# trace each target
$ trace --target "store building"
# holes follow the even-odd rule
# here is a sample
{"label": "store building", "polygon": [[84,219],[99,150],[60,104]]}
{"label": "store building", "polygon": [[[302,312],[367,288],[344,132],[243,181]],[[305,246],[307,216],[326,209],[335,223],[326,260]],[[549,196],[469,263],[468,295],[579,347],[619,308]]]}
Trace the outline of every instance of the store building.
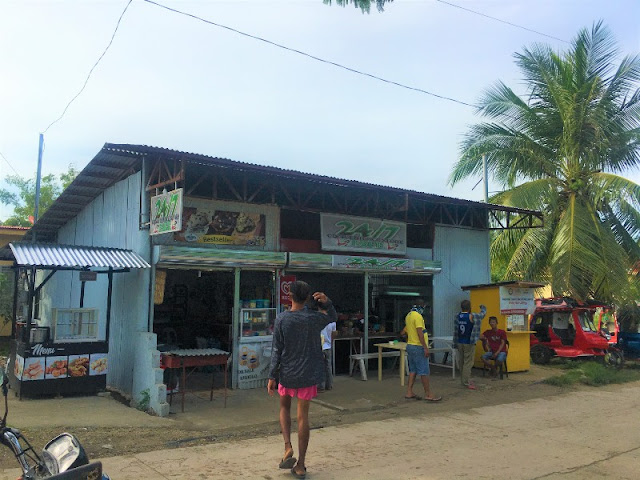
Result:
{"label": "store building", "polygon": [[[158,350],[170,345],[192,348],[216,347],[231,353],[232,388],[251,388],[265,385],[270,353],[270,336],[275,315],[287,302],[287,284],[294,279],[304,280],[331,297],[339,313],[339,329],[344,336],[359,335],[365,352],[374,338],[399,332],[412,301],[419,295],[427,300],[426,320],[431,333],[442,336],[451,335],[454,317],[465,294],[460,286],[490,282],[489,237],[490,228],[529,228],[542,225],[541,213],[340,179],[147,146],[106,144],[28,233],[25,240],[50,244],[125,249],[150,264],[150,268],[132,268],[113,277],[113,305],[109,328],[106,385],[136,399],[142,391],[151,392],[151,408],[161,415],[167,411]],[[40,289],[38,325],[56,330],[51,311],[78,307],[84,282],[71,272],[59,272]],[[104,318],[106,306],[97,296],[92,305],[98,318]],[[16,260],[5,248],[3,257]]]}

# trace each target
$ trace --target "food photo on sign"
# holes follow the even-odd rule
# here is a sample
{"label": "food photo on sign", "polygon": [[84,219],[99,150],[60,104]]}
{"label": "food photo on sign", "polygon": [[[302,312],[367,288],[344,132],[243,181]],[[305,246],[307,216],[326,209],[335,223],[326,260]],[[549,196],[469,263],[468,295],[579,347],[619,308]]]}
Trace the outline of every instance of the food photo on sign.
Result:
{"label": "food photo on sign", "polygon": [[69,355],[68,374],[71,377],[82,377],[88,375],[89,367],[89,354],[84,354],[80,355]]}
{"label": "food photo on sign", "polygon": [[22,375],[22,380],[40,380],[44,379],[45,369],[45,357],[33,357],[31,358],[26,358],[24,368]]}
{"label": "food photo on sign", "polygon": [[184,231],[175,234],[175,240],[193,243],[202,243],[230,245],[244,245],[265,246],[265,214],[247,213],[196,207],[185,207],[183,212],[184,224]]}
{"label": "food photo on sign", "polygon": [[63,378],[67,377],[68,361],[66,356],[55,356],[51,357],[47,357],[46,360],[45,379],[54,379]]}
{"label": "food photo on sign", "polygon": [[95,354],[91,354],[90,361],[90,370],[89,374],[92,376],[99,375],[103,375],[107,374],[108,370],[108,361],[106,353],[99,353]]}

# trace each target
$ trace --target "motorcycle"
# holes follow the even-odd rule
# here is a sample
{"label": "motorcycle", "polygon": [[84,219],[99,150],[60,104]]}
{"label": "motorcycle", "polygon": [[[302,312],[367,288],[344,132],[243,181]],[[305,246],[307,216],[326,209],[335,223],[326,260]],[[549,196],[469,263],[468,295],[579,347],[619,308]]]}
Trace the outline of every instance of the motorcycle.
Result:
{"label": "motorcycle", "polygon": [[22,470],[22,475],[18,480],[109,480],[109,476],[102,472],[102,466],[100,462],[91,462],[82,446],[76,437],[68,433],[62,433],[49,442],[39,455],[18,429],[7,427],[6,422],[8,411],[8,379],[4,367],[0,366],[0,377],[2,393],[5,400],[5,412],[0,424],[0,442],[11,450]]}

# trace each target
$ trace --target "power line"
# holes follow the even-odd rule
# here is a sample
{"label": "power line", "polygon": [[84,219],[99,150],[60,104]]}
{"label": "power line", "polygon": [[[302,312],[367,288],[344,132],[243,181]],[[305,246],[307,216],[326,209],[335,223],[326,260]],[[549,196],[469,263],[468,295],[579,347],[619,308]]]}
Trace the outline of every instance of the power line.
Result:
{"label": "power line", "polygon": [[46,133],[49,129],[52,126],[63,118],[71,104],[80,96],[86,87],[91,76],[94,70],[98,65],[109,49],[112,44],[121,22],[126,12],[133,0],[129,0],[127,4],[121,14],[118,20],[110,40],[108,44],[93,66],[90,70],[85,80],[83,85],[76,95],[70,100],[59,117],[48,125],[46,129],[42,133]]}
{"label": "power line", "polygon": [[564,43],[570,44],[571,43],[563,39],[528,28],[511,22],[476,11],[459,5],[442,0],[436,0],[437,2],[456,8],[490,19],[496,21],[521,29],[540,35],[544,36],[548,38],[554,39]]}
{"label": "power line", "polygon": [[225,29],[243,36],[254,39],[291,52],[296,53],[320,62],[327,64],[361,75],[406,89],[418,92],[444,100],[471,107],[477,108],[477,106],[454,98],[441,95],[419,88],[410,86],[365,72],[331,61],[316,56],[257,36],[205,19],[196,15],[175,9],[161,4],[151,0],[142,0],[149,3],[172,12],[186,16],[220,28]]}
{"label": "power line", "polygon": [[0,155],[11,169],[17,174],[15,175],[19,175],[19,174],[15,168],[13,166],[7,159],[3,153],[1,152],[0,151]]}

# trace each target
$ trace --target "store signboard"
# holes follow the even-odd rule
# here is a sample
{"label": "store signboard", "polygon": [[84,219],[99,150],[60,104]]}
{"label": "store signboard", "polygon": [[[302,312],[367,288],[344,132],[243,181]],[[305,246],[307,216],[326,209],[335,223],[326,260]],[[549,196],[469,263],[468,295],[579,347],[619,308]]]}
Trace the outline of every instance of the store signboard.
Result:
{"label": "store signboard", "polygon": [[175,234],[175,241],[199,244],[229,245],[246,246],[255,246],[264,247],[266,243],[265,231],[266,225],[266,216],[262,214],[218,209],[206,206],[184,207],[184,217],[185,227],[183,231]]}
{"label": "store signboard", "polygon": [[534,289],[532,288],[523,288],[507,286],[499,286],[500,306],[500,313],[503,315],[530,314],[534,313],[535,308]]}
{"label": "store signboard", "polygon": [[150,235],[157,235],[167,233],[176,232],[182,230],[183,202],[183,188],[151,197],[151,210]]}
{"label": "store signboard", "polygon": [[89,281],[96,281],[97,279],[97,272],[91,271],[80,271],[79,274],[79,280],[84,282]]}
{"label": "store signboard", "polygon": [[346,255],[309,254],[290,252],[287,268],[293,270],[306,269],[336,271],[347,270],[357,270],[373,272],[378,271],[388,271],[403,272],[415,274],[436,274],[440,272],[442,268],[440,261],[416,259]]}
{"label": "store signboard", "polygon": [[397,270],[399,271],[412,270],[414,261],[410,259],[379,257],[349,256],[333,255],[332,264],[334,267],[341,268],[361,270]]}
{"label": "store signboard", "polygon": [[322,250],[337,251],[381,253],[406,254],[406,224],[398,222],[389,221],[367,218],[328,214],[321,214],[321,244]]}
{"label": "store signboard", "polygon": [[279,287],[280,303],[282,305],[292,305],[291,296],[291,292],[290,288],[292,283],[296,281],[296,275],[286,275],[280,277]]}

